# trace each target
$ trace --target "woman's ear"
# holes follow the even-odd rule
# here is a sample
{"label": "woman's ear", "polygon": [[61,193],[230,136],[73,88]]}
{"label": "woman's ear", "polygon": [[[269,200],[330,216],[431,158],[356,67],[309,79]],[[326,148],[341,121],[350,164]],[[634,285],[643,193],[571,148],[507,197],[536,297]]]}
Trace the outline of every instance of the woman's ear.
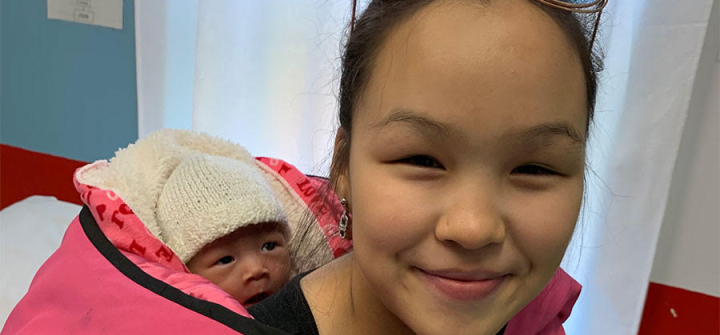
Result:
{"label": "woman's ear", "polygon": [[341,126],[337,132],[335,139],[334,149],[330,172],[330,179],[336,194],[339,198],[345,198],[348,202],[348,206],[352,203],[350,189],[351,191],[349,176],[350,143],[349,134]]}

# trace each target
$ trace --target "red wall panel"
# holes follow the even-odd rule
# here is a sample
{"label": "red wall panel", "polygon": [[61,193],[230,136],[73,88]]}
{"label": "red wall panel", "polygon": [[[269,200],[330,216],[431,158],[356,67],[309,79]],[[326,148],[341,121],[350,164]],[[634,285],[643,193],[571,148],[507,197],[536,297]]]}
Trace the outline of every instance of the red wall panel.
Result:
{"label": "red wall panel", "polygon": [[639,335],[676,335],[683,334],[720,335],[720,298],[651,282],[649,287],[642,319]]}
{"label": "red wall panel", "polygon": [[54,196],[60,200],[81,204],[80,198],[74,188],[72,179],[74,170],[88,163],[26,150],[11,146],[0,144],[0,210],[31,195],[45,195]]}

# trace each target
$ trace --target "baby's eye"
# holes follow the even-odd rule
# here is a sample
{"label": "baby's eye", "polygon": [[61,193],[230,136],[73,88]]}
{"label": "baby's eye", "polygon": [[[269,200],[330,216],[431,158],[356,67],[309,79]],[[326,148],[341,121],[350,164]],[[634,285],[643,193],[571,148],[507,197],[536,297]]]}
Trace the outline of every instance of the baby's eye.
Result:
{"label": "baby's eye", "polygon": [[426,168],[435,168],[444,169],[444,166],[438,161],[434,158],[429,156],[423,155],[417,155],[413,156],[399,160],[398,162]]}
{"label": "baby's eye", "polygon": [[262,247],[262,251],[267,252],[273,250],[277,246],[277,242],[276,242],[272,241],[274,242],[269,242],[265,243]]}
{"label": "baby's eye", "polygon": [[511,173],[517,174],[532,175],[557,175],[558,173],[547,168],[541,166],[535,165],[523,165],[512,170]]}
{"label": "baby's eye", "polygon": [[225,256],[221,258],[214,264],[223,265],[228,264],[233,262],[235,260],[234,257],[230,256]]}

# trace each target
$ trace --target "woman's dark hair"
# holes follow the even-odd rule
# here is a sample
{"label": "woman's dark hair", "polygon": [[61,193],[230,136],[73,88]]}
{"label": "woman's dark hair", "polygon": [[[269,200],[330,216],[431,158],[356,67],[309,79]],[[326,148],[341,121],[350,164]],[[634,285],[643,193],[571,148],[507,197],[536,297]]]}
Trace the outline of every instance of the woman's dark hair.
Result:
{"label": "woman's dark hair", "polygon": [[[339,132],[343,132],[341,140],[337,143],[331,165],[330,180],[335,188],[339,176],[348,166],[353,116],[356,104],[367,86],[377,53],[392,29],[435,0],[372,0],[359,18],[355,21],[355,25],[345,44],[342,59],[341,75],[339,95]],[[600,57],[591,50],[589,39],[590,39],[592,25],[587,23],[596,17],[591,14],[578,14],[544,5],[532,0],[527,0],[539,7],[553,19],[566,34],[579,57],[583,68],[586,85],[587,105],[587,119],[586,132],[593,118],[597,89],[597,75],[601,66]],[[487,3],[492,0],[465,0]]]}

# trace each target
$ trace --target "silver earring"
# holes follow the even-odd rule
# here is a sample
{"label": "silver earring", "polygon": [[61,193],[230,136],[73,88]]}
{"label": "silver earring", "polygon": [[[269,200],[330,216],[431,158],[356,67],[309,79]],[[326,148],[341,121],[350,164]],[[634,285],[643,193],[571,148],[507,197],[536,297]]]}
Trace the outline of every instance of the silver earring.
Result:
{"label": "silver earring", "polygon": [[348,239],[348,235],[347,233],[349,221],[349,219],[347,207],[347,201],[345,198],[341,198],[341,203],[344,208],[339,224],[339,233],[340,237],[344,239]]}

